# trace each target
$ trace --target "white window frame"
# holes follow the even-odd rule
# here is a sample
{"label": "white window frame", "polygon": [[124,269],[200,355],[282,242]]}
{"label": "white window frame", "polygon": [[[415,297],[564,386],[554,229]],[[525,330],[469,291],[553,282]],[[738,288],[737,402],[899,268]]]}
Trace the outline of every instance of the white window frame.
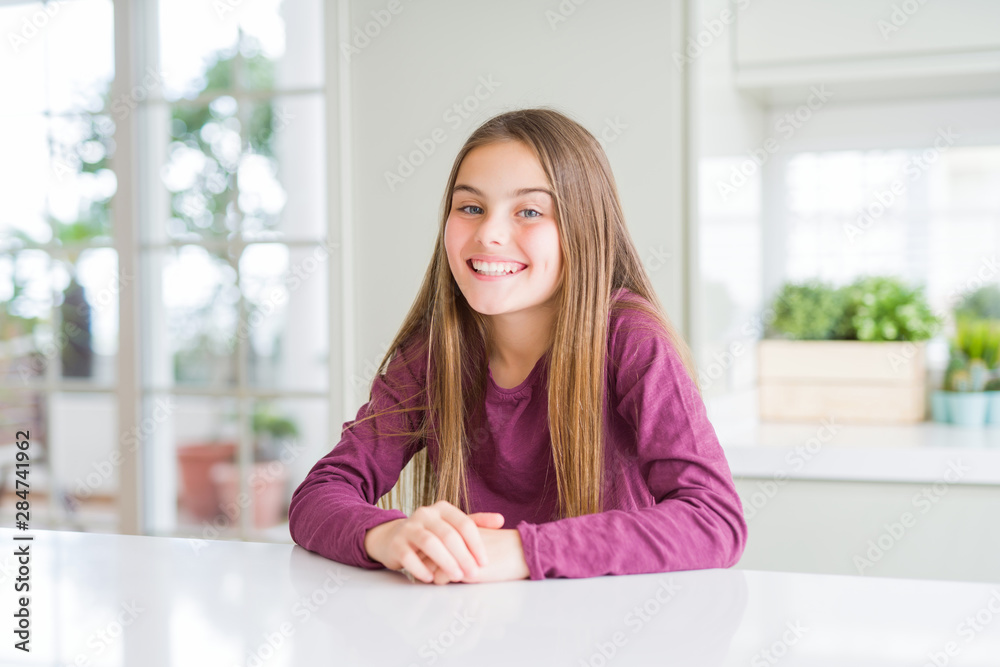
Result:
{"label": "white window frame", "polygon": [[[324,84],[317,88],[265,92],[263,98],[300,92],[323,95],[325,112],[327,221],[324,241],[331,250],[327,284],[329,329],[328,392],[247,391],[241,384],[232,389],[197,389],[169,388],[172,396],[196,394],[235,398],[243,411],[244,398],[270,397],[281,398],[327,398],[327,432],[331,438],[338,432],[335,428],[353,408],[354,315],[352,205],[351,197],[350,66],[338,44],[349,42],[349,1],[323,2]],[[109,162],[118,179],[118,190],[111,203],[114,243],[121,273],[135,278],[124,282],[119,293],[119,349],[115,393],[118,404],[118,434],[142,432],[144,398],[160,392],[144,390],[142,379],[143,357],[148,340],[143,341],[141,297],[144,283],[139,260],[144,249],[156,246],[143,243],[139,222],[149,219],[149,194],[141,190],[149,169],[158,171],[159,165],[150,163],[152,153],[141,124],[142,114],[135,112],[116,124],[116,153]],[[157,3],[128,0],[114,0],[115,72],[110,99],[121,99],[139,84],[148,64],[158,60]],[[152,455],[147,438],[131,451],[120,437],[117,446],[121,462],[119,470],[118,532],[124,534],[149,534],[155,518],[145,493],[156,470],[149,463]],[[253,464],[249,415],[241,414],[239,455],[240,493],[247,492],[248,468]],[[261,537],[252,530],[252,512],[241,512],[240,537]],[[288,247],[317,246],[311,242],[280,241]],[[242,340],[237,377],[242,377],[245,345]]]}

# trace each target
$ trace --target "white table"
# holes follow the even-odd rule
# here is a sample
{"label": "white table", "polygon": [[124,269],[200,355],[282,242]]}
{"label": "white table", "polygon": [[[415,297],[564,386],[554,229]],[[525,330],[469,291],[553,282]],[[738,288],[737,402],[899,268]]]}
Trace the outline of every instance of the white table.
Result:
{"label": "white table", "polygon": [[31,654],[13,649],[15,559],[15,530],[0,529],[2,665],[125,665],[129,667],[184,666],[281,665],[546,665],[645,665],[922,666],[935,654],[939,665],[1000,665],[1000,585],[759,572],[730,569],[596,578],[436,586],[413,582],[398,572],[364,570],[341,565],[291,545],[191,540],[30,530]]}

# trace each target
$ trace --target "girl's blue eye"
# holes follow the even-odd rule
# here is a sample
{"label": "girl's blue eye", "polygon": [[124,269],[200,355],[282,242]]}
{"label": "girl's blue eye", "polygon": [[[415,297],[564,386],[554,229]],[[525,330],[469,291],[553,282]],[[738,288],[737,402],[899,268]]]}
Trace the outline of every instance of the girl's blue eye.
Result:
{"label": "girl's blue eye", "polygon": [[[480,215],[484,212],[481,207],[474,205],[468,205],[457,208],[457,210],[464,212],[471,215]],[[525,215],[522,217],[534,218],[542,216],[542,213],[533,209],[524,209],[519,213],[529,214],[529,213],[534,215]],[[474,209],[476,210],[469,210]]]}

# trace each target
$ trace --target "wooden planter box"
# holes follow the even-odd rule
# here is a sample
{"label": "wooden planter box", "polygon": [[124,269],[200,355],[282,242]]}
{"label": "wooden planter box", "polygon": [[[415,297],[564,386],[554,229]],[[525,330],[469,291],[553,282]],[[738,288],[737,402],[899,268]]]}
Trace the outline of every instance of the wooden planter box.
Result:
{"label": "wooden planter box", "polygon": [[788,421],[813,421],[830,417],[845,422],[868,423],[913,423],[925,420],[926,391],[925,343],[761,340],[758,345],[759,395],[760,419],[765,420]]}

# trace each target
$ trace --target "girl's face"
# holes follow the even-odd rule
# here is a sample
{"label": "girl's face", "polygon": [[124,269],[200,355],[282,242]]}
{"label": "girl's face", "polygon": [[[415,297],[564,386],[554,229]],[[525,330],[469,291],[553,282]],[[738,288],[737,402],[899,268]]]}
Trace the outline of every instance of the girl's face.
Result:
{"label": "girl's face", "polygon": [[[562,261],[552,188],[532,150],[519,141],[500,141],[481,146],[470,151],[463,160],[458,171],[445,231],[445,242],[449,265],[459,287],[472,308],[485,316],[510,313],[549,303],[559,290]],[[476,272],[473,260],[502,264],[499,268],[504,275],[488,275]],[[485,272],[496,274],[495,268],[486,265]]]}

